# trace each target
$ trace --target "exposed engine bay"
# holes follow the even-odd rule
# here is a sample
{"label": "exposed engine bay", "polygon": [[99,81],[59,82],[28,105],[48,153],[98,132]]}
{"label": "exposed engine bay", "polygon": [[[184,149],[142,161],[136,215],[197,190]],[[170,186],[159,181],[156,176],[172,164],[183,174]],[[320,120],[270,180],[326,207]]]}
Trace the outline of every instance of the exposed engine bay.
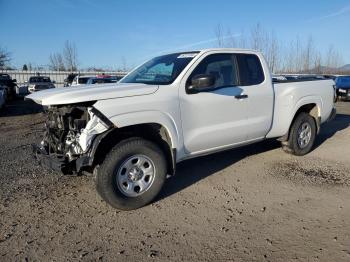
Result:
{"label": "exposed engine bay", "polygon": [[95,136],[104,132],[114,125],[104,116],[100,112],[90,105],[77,104],[75,105],[53,106],[46,109],[47,117],[45,134],[40,147],[49,155],[55,155],[68,162],[72,162],[88,152]]}

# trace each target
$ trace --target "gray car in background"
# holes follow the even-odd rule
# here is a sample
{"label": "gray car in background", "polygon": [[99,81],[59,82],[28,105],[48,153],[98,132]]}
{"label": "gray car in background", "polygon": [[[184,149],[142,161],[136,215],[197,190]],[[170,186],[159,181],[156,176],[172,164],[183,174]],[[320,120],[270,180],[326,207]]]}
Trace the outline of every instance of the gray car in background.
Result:
{"label": "gray car in background", "polygon": [[30,77],[28,83],[28,91],[31,93],[38,91],[44,90],[46,89],[55,88],[54,84],[49,77],[43,76],[32,76],[34,77]]}

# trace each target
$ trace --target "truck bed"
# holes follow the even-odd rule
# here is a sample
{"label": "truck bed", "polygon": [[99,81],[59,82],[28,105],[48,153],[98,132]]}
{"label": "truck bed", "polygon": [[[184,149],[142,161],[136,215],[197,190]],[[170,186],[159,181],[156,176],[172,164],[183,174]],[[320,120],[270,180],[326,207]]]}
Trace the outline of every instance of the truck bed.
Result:
{"label": "truck bed", "polygon": [[321,79],[323,78],[319,79],[314,77],[305,77],[307,78],[293,79],[283,80],[277,79],[273,79],[272,83],[287,83],[300,82],[317,81],[328,81],[331,79],[325,79],[327,78]]}
{"label": "truck bed", "polygon": [[275,102],[273,112],[273,119],[271,129],[266,137],[268,138],[284,136],[287,133],[291,123],[298,109],[304,105],[309,104],[315,104],[317,107],[317,116],[320,122],[321,123],[325,122],[329,117],[331,115],[334,95],[334,81],[328,79],[314,80],[316,79],[304,80],[295,79],[297,80],[289,80],[274,82],[273,86],[274,88],[274,98]]}

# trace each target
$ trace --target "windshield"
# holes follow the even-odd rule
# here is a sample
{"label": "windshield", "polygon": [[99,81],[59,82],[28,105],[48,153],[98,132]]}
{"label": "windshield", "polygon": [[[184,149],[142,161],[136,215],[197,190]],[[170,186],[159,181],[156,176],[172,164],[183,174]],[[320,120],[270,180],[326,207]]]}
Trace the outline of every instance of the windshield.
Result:
{"label": "windshield", "polygon": [[140,83],[162,85],[171,84],[189,63],[199,52],[194,52],[188,53],[176,53],[157,57],[150,60],[137,68],[128,75],[121,80],[120,83]]}

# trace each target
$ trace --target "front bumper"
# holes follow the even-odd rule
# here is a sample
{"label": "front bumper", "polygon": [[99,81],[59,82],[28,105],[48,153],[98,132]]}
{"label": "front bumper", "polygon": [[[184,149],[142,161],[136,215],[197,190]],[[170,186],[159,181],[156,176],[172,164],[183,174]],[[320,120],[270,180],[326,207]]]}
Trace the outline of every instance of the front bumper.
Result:
{"label": "front bumper", "polygon": [[72,170],[69,164],[64,156],[53,154],[48,154],[48,152],[43,148],[37,145],[33,144],[32,147],[35,159],[40,165],[45,166],[49,168],[54,171],[61,172],[67,174],[72,173]]}
{"label": "front bumper", "polygon": [[80,157],[73,161],[69,161],[65,156],[56,154],[50,154],[43,148],[33,143],[32,147],[34,159],[42,166],[44,166],[54,171],[64,173],[62,174],[68,175],[79,174],[81,170],[87,167],[91,167],[93,160],[90,156],[86,155]]}

